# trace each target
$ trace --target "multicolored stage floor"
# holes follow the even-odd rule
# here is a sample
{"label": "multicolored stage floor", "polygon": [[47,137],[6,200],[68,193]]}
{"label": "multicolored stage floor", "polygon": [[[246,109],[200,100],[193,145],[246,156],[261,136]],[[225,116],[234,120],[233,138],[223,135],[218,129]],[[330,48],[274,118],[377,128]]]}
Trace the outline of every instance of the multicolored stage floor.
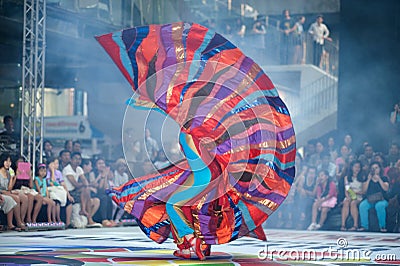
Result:
{"label": "multicolored stage floor", "polygon": [[41,264],[64,265],[109,265],[113,264],[124,265],[283,265],[358,265],[373,264],[400,265],[400,234],[363,233],[353,232],[271,230],[265,230],[269,241],[265,242],[249,238],[243,238],[226,245],[213,246],[211,257],[202,262],[195,260],[182,260],[171,255],[176,246],[170,241],[159,245],[147,239],[137,226],[126,227],[27,232],[4,232],[0,234],[0,265],[20,265]]}

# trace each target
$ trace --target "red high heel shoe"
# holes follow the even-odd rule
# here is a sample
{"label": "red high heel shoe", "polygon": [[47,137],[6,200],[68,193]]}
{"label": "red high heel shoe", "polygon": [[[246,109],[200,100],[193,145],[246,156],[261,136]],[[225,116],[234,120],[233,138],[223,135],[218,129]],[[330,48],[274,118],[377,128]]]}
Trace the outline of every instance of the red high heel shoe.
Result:
{"label": "red high heel shoe", "polygon": [[191,258],[190,245],[185,238],[184,241],[182,244],[177,244],[178,250],[175,250],[173,253],[174,256],[186,259],[190,259]]}
{"label": "red high heel shoe", "polygon": [[190,245],[190,250],[194,252],[197,255],[198,259],[202,261],[206,259],[205,255],[202,250],[202,239],[198,238],[197,238],[193,236],[188,241]]}

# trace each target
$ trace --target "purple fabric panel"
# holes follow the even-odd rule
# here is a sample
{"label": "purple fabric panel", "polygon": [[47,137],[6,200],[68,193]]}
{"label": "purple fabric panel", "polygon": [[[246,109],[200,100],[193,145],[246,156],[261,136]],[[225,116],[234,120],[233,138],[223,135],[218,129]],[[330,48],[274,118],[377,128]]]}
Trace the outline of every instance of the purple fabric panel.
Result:
{"label": "purple fabric panel", "polygon": [[255,144],[271,140],[282,141],[283,141],[293,136],[293,129],[291,128],[284,131],[278,133],[269,131],[267,130],[259,130],[252,134],[247,137],[249,138],[235,139],[232,138],[219,145],[219,146],[215,148],[213,152],[217,154],[223,154],[228,151],[237,147],[242,146],[248,144]]}

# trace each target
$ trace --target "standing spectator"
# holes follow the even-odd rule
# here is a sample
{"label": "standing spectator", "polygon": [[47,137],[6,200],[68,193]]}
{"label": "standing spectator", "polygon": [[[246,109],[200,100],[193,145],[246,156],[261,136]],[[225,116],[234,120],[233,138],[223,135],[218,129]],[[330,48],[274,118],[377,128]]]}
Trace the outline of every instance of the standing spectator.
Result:
{"label": "standing spectator", "polygon": [[48,222],[51,223],[56,222],[56,203],[50,198],[47,186],[46,178],[45,178],[47,174],[46,165],[44,164],[39,164],[36,172],[37,174],[34,181],[34,187],[37,192],[43,197],[43,205],[47,205],[47,214]]}
{"label": "standing spectator", "polygon": [[332,40],[329,36],[329,31],[327,27],[323,22],[323,17],[322,15],[318,15],[315,22],[311,25],[308,32],[313,36],[313,64],[316,66],[320,66],[322,56],[324,48],[325,40],[332,41]]}
{"label": "standing spectator", "polygon": [[280,61],[282,65],[287,65],[289,62],[289,58],[293,58],[293,32],[295,29],[295,23],[291,17],[290,15],[290,11],[286,9],[286,10],[283,11],[282,15],[282,19],[280,22],[279,27],[281,34],[280,57]]}
{"label": "standing spectator", "polygon": [[10,180],[13,176],[10,174],[11,168],[11,159],[10,155],[6,154],[2,154],[0,157],[0,193],[3,195],[12,197],[12,198],[17,204],[16,210],[14,212],[14,217],[17,222],[17,226],[20,228],[25,228],[23,221],[26,215],[28,207],[28,196],[24,195],[15,194],[11,193],[12,187]]}
{"label": "standing spectator", "polygon": [[393,132],[392,141],[395,142],[400,143],[400,102],[394,105],[394,110],[391,112],[390,117],[390,123],[392,124],[393,128]]}
{"label": "standing spectator", "polygon": [[151,161],[154,161],[157,155],[159,148],[156,140],[152,138],[150,130],[147,127],[145,130],[145,141],[146,149],[148,157]]}
{"label": "standing spectator", "polygon": [[233,35],[233,37],[236,42],[237,46],[240,46],[244,44],[243,42],[246,32],[246,26],[243,22],[241,18],[237,18],[234,25],[233,30],[234,37]]}
{"label": "standing spectator", "polygon": [[62,171],[66,166],[70,164],[71,158],[71,152],[68,150],[61,150],[59,154],[59,162],[60,160],[59,166],[59,170]]}
{"label": "standing spectator", "polygon": [[378,218],[379,225],[381,232],[386,232],[386,208],[388,205],[388,201],[383,197],[389,189],[389,183],[387,178],[383,174],[383,170],[381,165],[377,162],[372,162],[370,168],[370,172],[366,181],[363,185],[363,192],[366,197],[359,205],[359,210],[361,222],[361,227],[357,230],[362,231],[369,229],[369,225],[368,214],[369,209],[375,207]]}
{"label": "standing spectator", "polygon": [[294,39],[294,49],[293,64],[305,64],[306,52],[306,47],[304,30],[303,26],[305,22],[305,18],[304,16],[300,16],[295,24],[294,33],[293,31]]}
{"label": "standing spectator", "polygon": [[265,47],[265,40],[266,28],[264,24],[262,23],[261,19],[257,19],[253,25],[252,29],[252,33],[254,37],[254,44],[256,47],[264,49]]}
{"label": "standing spectator", "polygon": [[[316,189],[316,198],[313,204],[312,209],[312,221],[310,225],[306,230],[316,230],[320,229],[323,225],[327,217],[328,212],[333,208],[334,208],[337,202],[337,195],[336,186],[334,182],[330,180],[328,173],[329,172],[325,170],[319,171]],[[319,222],[317,223],[318,212],[321,212]]]}
{"label": "standing spectator", "polygon": [[353,161],[350,165],[350,170],[344,178],[345,186],[345,194],[346,196],[343,202],[342,211],[342,220],[341,231],[346,231],[346,221],[349,214],[349,209],[351,215],[353,219],[353,226],[348,231],[356,231],[358,228],[358,222],[359,216],[358,207],[362,199],[363,195],[363,183],[365,179],[362,173],[361,164],[359,161]]}
{"label": "standing spectator", "polygon": [[97,223],[94,222],[92,218],[98,209],[100,202],[98,198],[91,198],[90,193],[89,184],[86,178],[85,178],[83,170],[80,166],[82,159],[80,153],[73,153],[71,156],[71,160],[70,164],[66,166],[63,170],[63,177],[65,181],[68,191],[72,198],[71,201],[74,203],[81,203],[81,209],[79,214],[87,217],[88,221],[88,226],[97,226]]}

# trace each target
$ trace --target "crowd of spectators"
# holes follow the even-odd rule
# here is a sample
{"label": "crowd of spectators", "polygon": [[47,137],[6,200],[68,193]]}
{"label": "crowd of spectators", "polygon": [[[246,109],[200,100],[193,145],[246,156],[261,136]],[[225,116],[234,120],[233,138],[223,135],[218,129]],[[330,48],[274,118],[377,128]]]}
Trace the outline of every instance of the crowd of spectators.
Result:
{"label": "crowd of spectators", "polygon": [[[62,149],[58,157],[46,157],[46,163],[40,163],[32,167],[36,167],[35,176],[32,176],[31,164],[20,158],[14,162],[10,154],[4,153],[0,155],[0,205],[7,218],[7,229],[12,230],[25,230],[27,226],[33,226],[39,222],[45,222],[49,224],[57,224],[64,223],[66,228],[85,227],[118,226],[123,215],[129,216],[112,202],[111,198],[105,193],[106,189],[126,183],[129,179],[129,174],[125,160],[120,158],[110,164],[101,157],[83,160],[80,153]],[[41,218],[39,214],[43,206],[46,206]]]}
{"label": "crowd of spectators", "polygon": [[[84,227],[118,226],[122,217],[132,217],[115,205],[105,191],[109,188],[122,185],[132,178],[132,173],[147,174],[166,166],[176,159],[168,157],[152,137],[149,129],[146,129],[143,140],[132,141],[126,148],[130,147],[133,153],[126,155],[135,162],[131,164],[122,158],[110,161],[99,155],[92,157],[82,156],[82,146],[79,140],[66,140],[59,153],[54,151],[52,142],[46,139],[43,143],[42,161],[33,164],[4,151],[0,155],[0,210],[6,215],[0,216],[1,222],[11,230],[23,230],[39,221],[56,224],[64,223],[67,228]],[[365,142],[359,147],[355,146],[351,135],[345,135],[341,143],[334,138],[310,140],[307,145],[297,153],[296,164],[296,177],[286,201],[268,221],[268,227],[316,230],[321,229],[333,229],[355,231],[377,230],[383,232],[399,232],[400,206],[400,148],[396,138],[385,151],[376,151],[370,143]],[[397,105],[391,115],[390,121],[396,126],[398,109]],[[10,125],[10,117],[4,119],[6,130],[11,127],[10,133],[15,134]],[[171,150],[175,155],[179,149],[172,144]],[[334,213],[339,214],[341,219],[334,219]],[[32,167],[36,167],[35,176],[32,176]]]}
{"label": "crowd of spectators", "polygon": [[[400,212],[400,151],[398,142],[392,142],[386,151],[376,151],[372,145],[365,141],[360,147],[354,147],[351,135],[346,135],[340,145],[336,145],[337,141],[331,136],[327,141],[317,140],[312,140],[308,142],[303,154],[298,153],[296,160],[296,176],[290,192],[282,207],[277,210],[278,214],[273,216],[269,225],[279,228],[286,228],[316,230],[321,228],[330,229],[336,229],[344,231],[362,231],[399,232]],[[341,219],[336,219],[333,213],[337,213]]]}
{"label": "crowd of spectators", "polygon": [[[6,225],[9,230],[24,230],[39,223],[46,223],[50,225],[58,225],[63,224],[66,228],[99,227],[104,226],[108,227],[120,225],[123,217],[130,219],[133,218],[116,205],[106,193],[107,189],[122,185],[132,178],[133,167],[140,168],[135,170],[141,174],[151,173],[155,169],[167,166],[169,162],[165,155],[159,148],[157,141],[151,137],[151,131],[147,129],[143,141],[144,147],[140,147],[138,155],[144,156],[145,152],[150,156],[143,158],[134,158],[141,162],[129,166],[124,158],[119,158],[115,160],[106,160],[101,154],[90,157],[84,154],[80,140],[66,140],[63,147],[57,147],[60,151],[56,153],[51,140],[43,140],[43,149],[42,160],[35,163],[30,162],[6,150],[0,152],[0,210],[6,215],[0,216],[0,224]],[[5,132],[11,136],[15,135],[11,117],[5,116]],[[18,142],[17,137],[14,142]]]}

